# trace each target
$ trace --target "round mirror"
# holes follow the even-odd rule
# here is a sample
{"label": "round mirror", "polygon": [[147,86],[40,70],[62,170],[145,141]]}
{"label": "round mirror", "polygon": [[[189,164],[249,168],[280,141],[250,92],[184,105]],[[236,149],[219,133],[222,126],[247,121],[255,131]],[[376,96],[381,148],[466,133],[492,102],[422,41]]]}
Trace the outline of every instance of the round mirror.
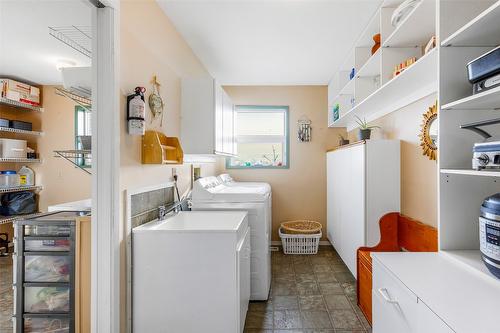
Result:
{"label": "round mirror", "polygon": [[437,110],[437,102],[433,106],[428,109],[426,113],[423,114],[423,121],[421,127],[422,127],[420,135],[419,135],[421,143],[420,145],[423,151],[423,155],[428,156],[430,160],[436,160],[437,156],[438,138],[438,133]]}

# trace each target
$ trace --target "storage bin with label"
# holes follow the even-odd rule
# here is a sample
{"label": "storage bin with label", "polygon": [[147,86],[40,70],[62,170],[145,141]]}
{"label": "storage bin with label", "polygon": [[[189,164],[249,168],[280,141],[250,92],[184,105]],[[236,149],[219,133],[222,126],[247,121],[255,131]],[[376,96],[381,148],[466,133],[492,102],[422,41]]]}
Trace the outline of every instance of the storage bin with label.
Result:
{"label": "storage bin with label", "polygon": [[27,140],[18,140],[1,138],[0,141],[0,158],[27,158]]}

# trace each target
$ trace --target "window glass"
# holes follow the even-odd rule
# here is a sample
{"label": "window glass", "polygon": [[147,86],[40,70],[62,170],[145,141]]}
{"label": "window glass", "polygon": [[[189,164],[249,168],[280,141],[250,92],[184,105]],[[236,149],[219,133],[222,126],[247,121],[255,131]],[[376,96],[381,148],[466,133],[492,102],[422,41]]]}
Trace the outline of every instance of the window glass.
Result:
{"label": "window glass", "polygon": [[271,106],[267,107],[237,106],[235,110],[236,114],[235,131],[238,156],[233,158],[228,158],[226,164],[227,168],[288,168],[288,156],[289,152],[288,145],[288,108]]}

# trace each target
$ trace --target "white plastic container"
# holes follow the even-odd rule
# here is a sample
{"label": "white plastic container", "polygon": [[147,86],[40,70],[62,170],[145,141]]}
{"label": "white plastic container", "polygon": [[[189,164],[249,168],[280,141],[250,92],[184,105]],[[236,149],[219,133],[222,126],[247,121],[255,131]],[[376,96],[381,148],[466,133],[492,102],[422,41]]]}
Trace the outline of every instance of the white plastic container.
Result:
{"label": "white plastic container", "polygon": [[20,180],[20,186],[34,186],[35,182],[35,176],[34,171],[30,168],[26,166],[22,166],[18,173]]}
{"label": "white plastic container", "polygon": [[281,228],[279,230],[279,235],[282,241],[283,250],[285,254],[317,254],[320,240],[322,233],[314,234],[288,234],[282,233]]}
{"label": "white plastic container", "polygon": [[1,138],[0,141],[0,158],[27,158],[27,140],[18,140]]}
{"label": "white plastic container", "polygon": [[20,184],[20,179],[18,174],[14,171],[9,170],[7,171],[2,171],[0,174],[0,188],[9,188],[18,187]]}

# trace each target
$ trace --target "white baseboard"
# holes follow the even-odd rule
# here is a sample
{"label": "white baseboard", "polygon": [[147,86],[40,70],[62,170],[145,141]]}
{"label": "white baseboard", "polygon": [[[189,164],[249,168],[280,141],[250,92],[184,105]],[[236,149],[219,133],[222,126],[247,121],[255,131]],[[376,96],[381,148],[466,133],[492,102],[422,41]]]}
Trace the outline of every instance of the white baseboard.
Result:
{"label": "white baseboard", "polygon": [[[321,246],[332,246],[330,242],[327,240],[323,240],[325,241],[320,241],[319,244]],[[271,241],[271,246],[281,246],[282,244],[282,242],[280,241]]]}

